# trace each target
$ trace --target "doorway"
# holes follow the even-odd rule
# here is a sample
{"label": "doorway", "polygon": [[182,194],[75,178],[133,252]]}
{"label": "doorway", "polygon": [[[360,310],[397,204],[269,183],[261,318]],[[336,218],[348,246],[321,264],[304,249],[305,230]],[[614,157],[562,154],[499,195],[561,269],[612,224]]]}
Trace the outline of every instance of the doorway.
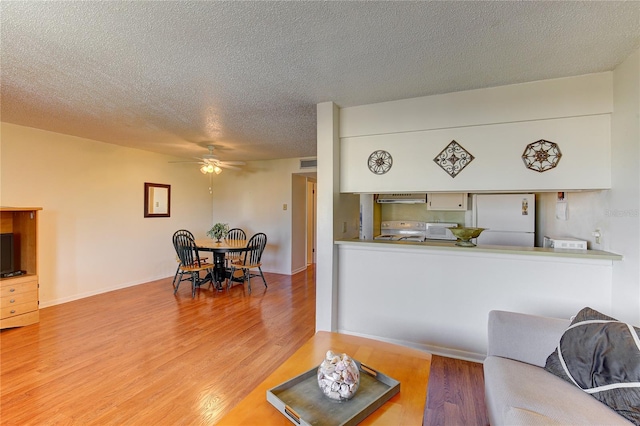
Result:
{"label": "doorway", "polygon": [[307,181],[307,192],[306,190],[307,197],[306,210],[307,214],[306,223],[306,238],[307,264],[316,264],[316,221],[317,216],[316,212],[317,206],[317,180],[309,178]]}
{"label": "doorway", "polygon": [[316,251],[317,239],[317,181],[315,174],[292,174],[291,220],[291,271],[294,273],[304,270],[310,265],[315,264],[317,259]]}

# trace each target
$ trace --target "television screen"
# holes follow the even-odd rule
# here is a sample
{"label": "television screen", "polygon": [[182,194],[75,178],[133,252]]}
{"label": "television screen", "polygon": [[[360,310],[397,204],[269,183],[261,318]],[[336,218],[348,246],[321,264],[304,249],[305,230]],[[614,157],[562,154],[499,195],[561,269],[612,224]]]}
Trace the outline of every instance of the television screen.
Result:
{"label": "television screen", "polygon": [[0,274],[2,274],[14,272],[14,237],[12,233],[2,233],[0,236]]}

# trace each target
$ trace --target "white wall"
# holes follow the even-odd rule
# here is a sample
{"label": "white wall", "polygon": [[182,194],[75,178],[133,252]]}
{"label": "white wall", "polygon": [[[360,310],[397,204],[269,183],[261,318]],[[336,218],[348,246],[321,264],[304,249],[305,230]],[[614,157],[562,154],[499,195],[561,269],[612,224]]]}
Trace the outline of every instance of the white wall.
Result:
{"label": "white wall", "polygon": [[[611,160],[612,164],[612,189],[605,191],[566,193],[569,214],[567,220],[560,220],[555,218],[556,193],[538,194],[539,241],[541,245],[543,235],[564,236],[588,240],[590,248],[622,254],[625,259],[613,263],[612,310],[611,315],[634,324],[640,324],[640,118],[640,52],[636,51],[614,70],[612,86],[613,98],[613,108],[611,132],[612,146]],[[602,236],[599,245],[592,234],[598,228]]]}
{"label": "white wall", "polygon": [[[292,203],[294,199],[292,192],[292,174],[301,172],[298,158],[277,160],[249,162],[239,170],[226,169],[219,175],[211,175],[213,199],[213,222],[228,223],[230,227],[239,227],[245,230],[248,237],[258,232],[264,232],[267,236],[267,245],[262,259],[263,271],[288,275],[292,273]],[[300,201],[303,209],[306,201],[303,197]],[[295,269],[300,269],[298,263]],[[286,210],[282,207],[286,204]]]}
{"label": "white wall", "polygon": [[609,72],[541,81],[408,99],[344,108],[340,112],[340,138],[350,137],[474,126],[551,119],[559,117],[585,116],[612,112],[611,80],[613,75]]}
{"label": "white wall", "polygon": [[636,50],[614,72],[613,94],[614,98],[614,113],[612,119],[612,186],[609,202],[605,206],[610,231],[609,235],[611,251],[624,254],[624,261],[614,263],[613,315],[635,324],[640,324],[640,50]]}
{"label": "white wall", "polygon": [[[538,194],[538,243],[542,244],[542,235],[577,238],[587,240],[590,248],[622,254],[625,259],[613,263],[612,309],[611,315],[634,324],[640,324],[640,118],[640,51],[636,51],[614,70],[612,83],[613,109],[611,128],[612,147],[611,152],[612,190],[601,191],[566,193],[569,214],[567,221],[555,218],[556,193],[548,193]],[[598,228],[602,236],[599,245],[592,234]]]}
{"label": "white wall", "polygon": [[[560,238],[565,237],[575,238],[588,241],[588,249],[611,251],[611,241],[612,237],[606,208],[611,190],[601,191],[565,192],[565,201],[568,214],[566,220],[556,218],[557,192],[537,194],[536,207],[536,245],[541,247],[543,243],[543,236],[548,236]],[[593,233],[597,228],[602,235],[599,245]]]}
{"label": "white wall", "polygon": [[[171,239],[173,232],[181,228],[189,229],[198,237],[203,237],[211,222],[211,200],[208,190],[208,182],[194,165],[170,164],[171,157],[51,132],[5,123],[1,123],[0,202],[2,206],[41,206],[39,241],[40,306],[44,307],[173,275],[176,268],[175,254]],[[171,184],[171,218],[143,218],[143,188],[144,182]]]}
{"label": "white wall", "polygon": [[339,203],[340,198],[339,187],[340,178],[339,173],[340,168],[339,145],[339,108],[332,102],[326,102],[317,105],[317,156],[318,160],[317,231],[316,299],[316,331],[335,331],[337,327],[337,274],[338,270],[337,251],[334,242],[339,221],[336,216],[340,210]]}
{"label": "white wall", "polygon": [[[537,192],[542,191],[611,188],[610,154],[611,148],[612,72],[542,81],[344,108],[340,111],[341,163],[340,188],[342,192],[399,192],[454,191],[458,192],[515,191]],[[541,139],[557,142],[563,153],[558,167],[543,173],[526,169],[521,159],[525,146]],[[475,157],[454,180],[433,161],[451,140],[456,141]],[[367,169],[367,160],[372,151],[385,149],[393,156],[393,167],[384,175],[374,175]]]}
{"label": "white wall", "polygon": [[339,109],[332,101],[317,105],[318,183],[317,236],[316,295],[316,331],[337,331],[338,271],[337,249],[333,243],[335,239],[346,238],[358,238],[359,230],[359,196],[355,194],[341,194],[339,190],[340,179],[339,130],[340,124]]}
{"label": "white wall", "polygon": [[[341,138],[341,183],[341,192],[446,192],[512,191],[533,192],[559,189],[596,189],[611,188],[610,154],[611,150],[610,135],[610,111],[599,115],[563,117],[541,120],[534,120],[407,132],[401,132]],[[526,146],[542,139],[556,142],[563,154],[557,167],[542,173],[528,169],[521,159]],[[454,179],[434,161],[448,144],[454,140],[475,157]],[[384,175],[375,175],[368,169],[368,158],[375,150],[386,150],[393,156],[393,167]]]}

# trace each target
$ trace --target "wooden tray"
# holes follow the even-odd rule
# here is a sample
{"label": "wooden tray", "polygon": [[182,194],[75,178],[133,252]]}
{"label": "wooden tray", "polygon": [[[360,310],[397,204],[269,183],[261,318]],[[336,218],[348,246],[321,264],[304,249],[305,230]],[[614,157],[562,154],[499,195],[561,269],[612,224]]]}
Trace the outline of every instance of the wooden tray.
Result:
{"label": "wooden tray", "polygon": [[318,385],[316,367],[277,386],[267,391],[267,400],[294,424],[306,426],[348,426],[357,424],[400,391],[400,382],[368,367],[355,360],[360,371],[360,385],[355,395],[351,400],[340,402],[332,400],[324,395]]}

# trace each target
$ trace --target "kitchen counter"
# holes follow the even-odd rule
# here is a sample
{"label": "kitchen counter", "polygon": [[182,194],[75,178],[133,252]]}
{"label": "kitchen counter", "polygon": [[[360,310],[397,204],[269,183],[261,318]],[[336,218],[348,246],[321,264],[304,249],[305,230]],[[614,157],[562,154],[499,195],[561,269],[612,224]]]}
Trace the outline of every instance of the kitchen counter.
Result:
{"label": "kitchen counter", "polygon": [[335,244],[341,245],[350,244],[380,248],[396,249],[399,248],[407,248],[423,250],[441,250],[470,253],[476,252],[489,253],[523,255],[560,257],[571,258],[614,260],[622,260],[624,256],[614,253],[597,250],[557,249],[552,248],[532,247],[503,246],[493,245],[479,245],[475,247],[464,247],[456,246],[454,241],[445,241],[431,240],[423,242],[372,240],[347,239],[343,240],[336,240]]}

